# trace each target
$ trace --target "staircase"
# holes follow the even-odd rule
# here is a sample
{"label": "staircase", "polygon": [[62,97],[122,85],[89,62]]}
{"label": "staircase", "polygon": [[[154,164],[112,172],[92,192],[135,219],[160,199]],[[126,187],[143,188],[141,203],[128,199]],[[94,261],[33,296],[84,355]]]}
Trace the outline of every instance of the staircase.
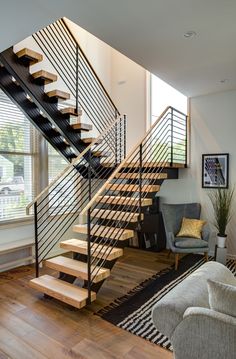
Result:
{"label": "staircase", "polygon": [[[95,189],[97,180],[89,176],[86,180],[86,187],[89,194],[84,201],[78,202],[75,213],[77,222],[82,217],[86,224],[75,224],[75,217],[70,227],[79,238],[60,239],[65,234],[64,229],[65,221],[69,221],[71,216],[71,209],[65,217],[61,217],[61,222],[50,229],[47,223],[47,216],[53,206],[51,202],[51,194],[55,191],[55,187],[67,180],[71,165],[67,170],[53,185],[54,189],[48,188],[27,207],[34,206],[36,242],[36,278],[30,281],[30,286],[39,291],[77,308],[82,308],[96,299],[96,294],[109,274],[117,259],[123,255],[123,248],[129,244],[129,239],[133,238],[134,231],[138,229],[145,215],[145,211],[152,203],[153,199],[157,194],[163,181],[167,179],[173,179],[178,178],[178,170],[186,167],[187,154],[187,116],[172,107],[168,107],[143,138],[131,152],[118,166],[107,163],[105,167],[111,169],[109,177]],[[60,248],[72,254],[69,258],[62,255],[49,259],[50,252],[59,241]],[[58,278],[47,275],[39,276],[39,267],[40,263],[58,272]],[[83,188],[83,183],[79,181],[77,171],[74,181],[80,184],[80,192]],[[76,161],[80,162],[81,156]]]}
{"label": "staircase", "polygon": [[[121,116],[64,20],[61,19],[32,36],[42,51],[37,52],[27,47],[15,52],[12,47],[0,54],[0,87],[24,112],[28,118],[54,148],[68,161],[68,165],[62,173],[27,206],[27,213],[33,213],[35,224],[35,257],[36,277],[30,281],[30,286],[41,292],[80,309],[96,299],[96,295],[105,280],[109,277],[116,260],[123,255],[123,248],[127,246],[142,222],[147,208],[152,205],[153,199],[158,193],[163,180],[178,178],[178,170],[187,166],[187,115],[169,106],[127,156],[126,151],[126,117]],[[34,70],[33,66],[42,62],[44,55],[48,58],[56,72],[49,72],[44,69]],[[49,83],[54,84],[59,76],[68,87],[68,92],[55,88],[49,91],[46,87]],[[41,265],[58,272],[57,277],[46,275],[39,276]],[[68,252],[68,256],[60,255],[52,257],[52,250]],[[95,126],[99,135],[93,138],[89,133]],[[90,119],[89,123],[80,120],[84,114]],[[73,105],[60,105],[67,102],[73,97]],[[83,133],[89,134],[84,138]]]}

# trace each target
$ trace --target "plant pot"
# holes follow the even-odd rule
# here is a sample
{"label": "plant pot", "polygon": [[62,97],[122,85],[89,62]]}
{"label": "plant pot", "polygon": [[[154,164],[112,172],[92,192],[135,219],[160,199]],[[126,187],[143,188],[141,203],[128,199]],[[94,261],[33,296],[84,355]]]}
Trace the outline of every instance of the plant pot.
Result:
{"label": "plant pot", "polygon": [[223,236],[217,235],[217,246],[220,248],[224,248],[226,247],[225,244],[227,237],[227,235]]}

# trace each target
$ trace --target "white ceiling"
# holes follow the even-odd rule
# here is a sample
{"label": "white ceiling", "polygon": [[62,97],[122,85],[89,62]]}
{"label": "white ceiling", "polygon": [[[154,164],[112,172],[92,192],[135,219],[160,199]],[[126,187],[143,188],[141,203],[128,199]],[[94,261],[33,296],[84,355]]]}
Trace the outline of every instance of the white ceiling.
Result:
{"label": "white ceiling", "polygon": [[[236,89],[236,0],[37,0],[10,0],[6,1],[0,0],[0,50],[16,43],[32,33],[59,18],[65,16],[78,24],[127,56],[189,96],[194,96],[214,92]],[[194,30],[198,35],[192,39],[187,39],[182,35],[189,30]],[[219,81],[227,79],[223,84]]]}

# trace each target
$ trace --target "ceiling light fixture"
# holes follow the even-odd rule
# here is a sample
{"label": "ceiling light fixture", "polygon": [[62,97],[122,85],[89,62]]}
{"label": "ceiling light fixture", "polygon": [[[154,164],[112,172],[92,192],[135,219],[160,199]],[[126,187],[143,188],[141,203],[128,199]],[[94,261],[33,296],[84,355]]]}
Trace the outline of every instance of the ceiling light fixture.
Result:
{"label": "ceiling light fixture", "polygon": [[186,38],[192,38],[196,37],[197,33],[194,31],[189,31],[185,32],[183,36]]}
{"label": "ceiling light fixture", "polygon": [[228,79],[223,79],[219,81],[221,82],[219,83],[223,83],[221,84],[228,82]]}

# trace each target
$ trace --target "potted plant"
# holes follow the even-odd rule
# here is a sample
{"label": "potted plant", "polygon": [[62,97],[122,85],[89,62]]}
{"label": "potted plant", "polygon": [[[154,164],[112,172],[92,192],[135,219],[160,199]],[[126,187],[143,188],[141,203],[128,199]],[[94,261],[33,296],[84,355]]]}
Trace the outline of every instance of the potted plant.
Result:
{"label": "potted plant", "polygon": [[226,228],[231,219],[232,215],[232,202],[234,194],[234,188],[231,189],[219,188],[216,190],[212,191],[209,195],[213,208],[214,212],[214,220],[213,224],[217,230],[218,231],[217,238],[217,243],[218,247],[223,248],[225,247],[225,243],[227,236],[226,232]]}

